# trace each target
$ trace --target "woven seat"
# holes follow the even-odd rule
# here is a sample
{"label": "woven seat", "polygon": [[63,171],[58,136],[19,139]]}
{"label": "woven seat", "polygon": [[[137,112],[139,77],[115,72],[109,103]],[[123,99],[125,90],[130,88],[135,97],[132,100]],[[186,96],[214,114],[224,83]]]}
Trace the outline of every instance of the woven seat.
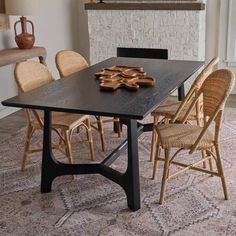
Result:
{"label": "woven seat", "polygon": [[[83,56],[76,52],[67,50],[61,50],[63,51],[59,51],[56,55],[55,62],[56,60],[56,66],[58,70],[61,77],[62,78],[63,78],[70,75],[80,71],[88,67],[89,66]],[[112,118],[104,119],[100,116],[96,116],[96,121],[91,123],[93,128],[95,128],[100,134],[101,141],[102,147],[102,151],[105,151],[105,143],[104,136],[103,123],[111,122],[115,122],[117,129],[119,138],[121,134],[119,120],[118,118]],[[96,122],[97,126],[97,127],[93,125]]]}
{"label": "woven seat", "polygon": [[[203,128],[199,126],[195,126],[187,124],[167,124],[165,125],[159,125],[156,127],[161,143],[162,148],[177,148],[190,149],[194,144],[196,140],[200,134],[202,132]],[[203,137],[200,141],[197,147],[198,150],[200,150],[212,147],[214,144],[214,135],[210,132],[212,131],[207,130]]]}
{"label": "woven seat", "polygon": [[[221,178],[222,185],[224,192],[225,199],[228,199],[227,189],[221,160],[219,144],[219,138],[225,103],[234,85],[235,79],[234,75],[231,71],[222,69],[214,72],[208,76],[194,98],[189,107],[180,124],[174,122],[179,119],[179,113],[172,119],[170,124],[161,124],[155,126],[155,131],[157,134],[157,149],[154,164],[152,177],[154,180],[156,173],[157,165],[160,160],[165,162],[162,180],[160,199],[159,201],[161,205],[164,200],[164,193],[166,188],[166,184],[169,179],[189,169],[200,171],[208,174],[217,176]],[[189,115],[194,108],[199,98],[202,98],[203,104],[202,110],[204,122],[203,126],[186,124]],[[184,149],[189,150],[189,154],[193,153],[197,150],[201,150],[202,154],[203,154],[202,159],[192,164],[175,161],[175,156]],[[170,165],[173,164],[183,167],[183,169],[173,174],[170,174]],[[198,167],[198,165],[204,163],[205,161],[209,161],[209,168],[203,166],[203,168]],[[214,131],[213,133],[208,129],[214,121]],[[170,154],[173,147],[177,150],[171,158]],[[214,171],[212,160],[215,161],[217,171]],[[161,149],[164,149],[164,158],[161,158]]]}
{"label": "woven seat", "polygon": [[[53,128],[59,128],[63,127],[66,129],[71,129],[76,126],[80,123],[87,119],[89,119],[89,115],[83,115],[71,113],[59,112],[52,112],[52,120]],[[40,126],[37,118],[33,116],[31,122],[34,123],[35,126]],[[44,118],[44,115],[42,111],[38,111],[37,109],[38,118],[39,117],[42,122]]]}
{"label": "woven seat", "polygon": [[[156,110],[152,111],[151,115],[154,116],[159,115],[157,116],[162,116],[168,119],[172,119],[174,116],[176,112],[180,106],[182,102],[180,101],[175,101],[175,99],[168,97]],[[190,104],[191,103],[186,104],[181,111],[180,115],[179,116],[180,120],[181,120],[187,111]],[[189,116],[189,120],[196,120],[196,109],[192,110],[190,115]]]}
{"label": "woven seat", "polygon": [[[183,117],[200,88],[203,83],[207,77],[213,70],[214,66],[218,63],[219,59],[220,58],[216,57],[209,62],[197,77],[195,80],[186,96],[182,102],[177,101],[170,97],[166,100],[156,109],[150,114],[153,116],[153,126],[154,128],[161,121],[161,123],[165,122],[166,123],[175,117],[179,117],[177,121],[182,120]],[[195,105],[195,109],[191,110],[189,115],[187,121],[196,121],[199,126],[202,121],[202,101],[200,97]],[[150,161],[153,161],[156,152],[157,136],[155,129],[153,128],[151,145]]]}
{"label": "woven seat", "polygon": [[52,115],[52,119],[53,127],[61,127],[63,126],[68,129],[72,129],[74,127],[79,125],[79,124],[87,119],[89,119],[89,116],[87,115],[83,115],[70,113],[58,112],[53,112]]}
{"label": "woven seat", "polygon": [[[89,149],[91,157],[91,160],[94,160],[93,144],[92,135],[89,117],[88,115],[73,114],[69,113],[57,112],[52,112],[52,129],[56,132],[59,137],[59,143],[53,145],[53,148],[56,148],[63,152],[68,158],[70,163],[73,163],[73,160],[71,146],[71,142],[72,134],[74,130],[80,127],[84,127],[86,131],[87,135],[87,139],[81,142],[87,142],[89,145]],[[26,61],[17,64],[15,70],[15,78],[21,92],[27,92],[31,90],[54,81],[55,80],[50,72],[46,66],[36,62],[32,61]],[[27,118],[28,122],[27,139],[26,140],[24,154],[22,162],[21,169],[24,170],[27,158],[29,153],[33,153],[42,150],[40,149],[30,149],[30,145],[31,139],[35,131],[39,129],[43,129],[43,119],[44,115],[42,111],[39,111],[30,109],[26,109]]]}

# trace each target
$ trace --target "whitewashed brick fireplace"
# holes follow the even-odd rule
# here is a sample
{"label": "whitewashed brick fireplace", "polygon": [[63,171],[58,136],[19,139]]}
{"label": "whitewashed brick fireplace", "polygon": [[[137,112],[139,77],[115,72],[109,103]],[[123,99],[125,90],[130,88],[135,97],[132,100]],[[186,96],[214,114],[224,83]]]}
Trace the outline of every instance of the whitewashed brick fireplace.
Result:
{"label": "whitewashed brick fireplace", "polygon": [[108,58],[116,55],[116,47],[131,47],[154,48],[159,48],[168,49],[169,59],[186,60],[204,60],[205,56],[205,10],[178,10],[174,9],[168,10],[158,10],[158,8],[146,10],[136,10],[90,9],[87,6],[88,14],[88,21],[90,48],[90,63],[94,64]]}

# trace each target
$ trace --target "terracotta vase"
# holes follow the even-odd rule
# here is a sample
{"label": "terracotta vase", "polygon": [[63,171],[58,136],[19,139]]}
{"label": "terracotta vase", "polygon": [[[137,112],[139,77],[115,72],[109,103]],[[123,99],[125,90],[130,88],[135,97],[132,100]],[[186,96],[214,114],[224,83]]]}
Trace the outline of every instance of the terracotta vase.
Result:
{"label": "terracotta vase", "polygon": [[[34,30],[34,26],[32,22],[32,21],[26,19],[28,18],[25,17],[21,17],[19,21],[15,22],[14,27],[15,35],[15,39],[17,46],[21,49],[29,49],[33,48],[33,46],[35,42]],[[17,35],[17,31],[16,28],[18,23],[22,24],[21,25],[22,31],[22,33]],[[27,32],[27,23],[30,23],[32,28],[32,32],[31,34]]]}

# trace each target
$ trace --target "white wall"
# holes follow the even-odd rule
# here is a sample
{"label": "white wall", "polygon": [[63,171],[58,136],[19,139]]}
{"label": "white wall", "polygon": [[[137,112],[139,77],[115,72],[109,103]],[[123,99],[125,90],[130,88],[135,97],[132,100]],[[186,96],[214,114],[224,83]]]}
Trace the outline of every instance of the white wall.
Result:
{"label": "white wall", "polygon": [[207,0],[207,4],[206,21],[206,43],[205,60],[208,61],[219,54],[219,33],[220,13],[220,0]]}
{"label": "white wall", "polygon": [[[78,43],[79,39],[78,27],[79,17],[79,5],[83,2],[80,0],[40,0],[40,4],[39,15],[34,17],[29,18],[34,22],[35,28],[36,41],[35,45],[39,45],[44,46],[47,50],[48,55],[47,59],[47,63],[49,67],[55,76],[59,78],[55,65],[54,59],[56,52],[62,49],[78,49],[83,46]],[[13,75],[14,65],[10,65],[5,67],[0,68],[0,101],[16,95],[18,92],[15,83]],[[14,37],[13,32],[13,24],[17,17],[11,17],[10,20],[11,25],[11,29],[5,32],[0,32],[0,50],[8,48],[15,47]],[[6,115],[13,110],[0,105],[0,118]]]}
{"label": "white wall", "polygon": [[[236,17],[235,13],[236,9],[236,0],[208,0],[207,9],[207,27],[206,50],[206,61],[215,56],[219,56],[220,60],[218,68],[227,68],[231,70],[236,74],[236,60],[235,56],[236,52],[236,47],[235,38],[236,32],[235,23]],[[236,85],[232,93],[236,95]]]}
{"label": "white wall", "polygon": [[79,15],[77,31],[78,32],[77,36],[78,34],[78,51],[85,57],[88,62],[89,60],[89,42],[88,23],[88,16],[87,11],[84,10],[84,6],[85,2],[88,2],[88,0],[79,0],[78,6],[79,10],[78,15]]}

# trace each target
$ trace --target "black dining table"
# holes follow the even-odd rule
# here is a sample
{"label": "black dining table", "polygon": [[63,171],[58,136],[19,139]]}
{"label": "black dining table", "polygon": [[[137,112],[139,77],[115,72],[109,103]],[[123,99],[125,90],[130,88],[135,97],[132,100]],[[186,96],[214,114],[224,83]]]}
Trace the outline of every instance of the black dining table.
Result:
{"label": "black dining table", "polygon": [[[66,175],[89,174],[100,174],[116,183],[122,187],[126,193],[128,206],[131,210],[136,211],[141,207],[140,200],[139,166],[138,151],[138,137],[144,132],[152,131],[152,125],[139,122],[143,119],[162,103],[171,93],[179,87],[204,65],[204,62],[194,61],[129,58],[113,57],[85,69],[66,78],[57,80],[51,83],[31,91],[9,99],[1,103],[6,106],[44,110],[44,125],[43,146],[41,180],[41,193],[51,192],[52,182],[56,177]],[[114,117],[119,117],[127,127],[127,138],[102,161],[99,163],[75,164],[66,164],[57,160],[52,151],[51,134],[51,112],[58,112],[64,112]],[[101,91],[99,87],[99,80],[95,78],[95,74],[105,68],[113,66],[114,65],[120,65],[142,67],[148,76],[154,77],[156,81],[155,86],[151,87],[141,87],[136,91],[130,91],[124,88],[119,89],[115,91]],[[122,151],[128,147],[127,169],[123,174],[109,166],[118,158]]]}

